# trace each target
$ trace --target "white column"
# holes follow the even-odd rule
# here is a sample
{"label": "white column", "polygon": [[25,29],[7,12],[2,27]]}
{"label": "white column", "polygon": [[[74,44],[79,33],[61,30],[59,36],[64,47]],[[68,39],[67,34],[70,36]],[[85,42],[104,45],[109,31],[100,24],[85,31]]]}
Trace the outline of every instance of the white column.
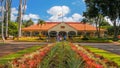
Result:
{"label": "white column", "polygon": [[30,31],[30,37],[32,37],[32,31]]}
{"label": "white column", "polygon": [[76,32],[76,37],[77,35],[77,30]]}

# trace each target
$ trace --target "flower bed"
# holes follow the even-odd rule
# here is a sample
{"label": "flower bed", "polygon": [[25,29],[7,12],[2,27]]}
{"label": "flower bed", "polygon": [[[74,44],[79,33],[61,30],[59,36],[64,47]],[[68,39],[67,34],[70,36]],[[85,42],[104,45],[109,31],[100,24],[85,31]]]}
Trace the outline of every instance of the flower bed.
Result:
{"label": "flower bed", "polygon": [[73,50],[81,56],[85,62],[86,63],[85,67],[88,68],[118,68],[118,66],[115,62],[111,61],[110,61],[99,55],[93,53],[89,50],[81,46],[75,45],[74,46],[71,42],[70,45],[72,47],[72,51]]}
{"label": "flower bed", "polygon": [[10,64],[12,68],[37,68],[37,66],[41,61],[44,57],[46,54],[47,56],[47,54],[53,46],[54,45],[48,45],[45,47],[40,49],[35,52],[28,54],[27,54],[20,58],[14,59]]}
{"label": "flower bed", "polygon": [[12,62],[11,61],[9,65],[13,68],[118,68],[117,64],[113,62],[108,60],[103,57],[93,53],[87,49],[81,46],[75,45],[71,44],[73,43],[63,42],[59,42],[59,43],[48,45],[38,50],[37,51],[30,54],[24,55],[23,57],[15,59]]}

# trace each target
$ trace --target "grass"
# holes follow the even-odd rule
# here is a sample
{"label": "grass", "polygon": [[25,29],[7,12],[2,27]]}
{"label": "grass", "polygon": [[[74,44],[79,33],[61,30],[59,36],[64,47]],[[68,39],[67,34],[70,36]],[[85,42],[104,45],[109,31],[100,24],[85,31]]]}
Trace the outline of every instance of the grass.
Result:
{"label": "grass", "polygon": [[84,46],[87,48],[91,51],[104,57],[107,58],[107,59],[115,62],[120,66],[120,55],[114,54],[107,51],[96,48],[88,46]]}
{"label": "grass", "polygon": [[86,42],[91,43],[112,43],[114,41],[108,40],[76,40],[73,42],[85,42],[88,43]]}
{"label": "grass", "polygon": [[7,44],[5,42],[1,41],[0,44],[0,45]]}
{"label": "grass", "polygon": [[76,37],[74,38],[73,38],[72,42],[83,42],[96,43],[111,43],[114,42],[110,39],[100,38],[88,38],[88,40],[82,40],[82,38]]}
{"label": "grass", "polygon": [[17,52],[15,53],[6,55],[2,57],[0,57],[0,64],[5,64],[9,61],[14,60],[12,59],[18,58],[24,55],[25,54],[27,54],[36,50],[40,48],[40,46],[35,46],[28,48]]}

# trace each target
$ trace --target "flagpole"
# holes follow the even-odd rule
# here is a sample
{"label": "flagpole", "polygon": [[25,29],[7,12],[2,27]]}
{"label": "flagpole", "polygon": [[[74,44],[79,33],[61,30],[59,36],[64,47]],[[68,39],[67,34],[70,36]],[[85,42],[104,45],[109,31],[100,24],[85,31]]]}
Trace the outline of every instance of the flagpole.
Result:
{"label": "flagpole", "polygon": [[62,24],[63,22],[63,5],[62,7]]}

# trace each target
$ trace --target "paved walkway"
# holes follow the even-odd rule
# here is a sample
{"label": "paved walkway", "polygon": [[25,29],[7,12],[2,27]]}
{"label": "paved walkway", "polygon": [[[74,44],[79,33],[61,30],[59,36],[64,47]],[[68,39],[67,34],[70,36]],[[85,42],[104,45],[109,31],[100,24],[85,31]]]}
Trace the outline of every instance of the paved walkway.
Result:
{"label": "paved walkway", "polygon": [[32,46],[39,45],[44,45],[49,43],[45,43],[35,42],[19,42],[7,41],[6,44],[2,44],[4,43],[0,42],[1,43],[0,46],[0,57],[8,54],[17,52],[18,51],[22,50],[26,48],[28,48]]}
{"label": "paved walkway", "polygon": [[[49,44],[51,43],[42,42],[44,43],[38,42],[17,42],[11,41],[7,41],[7,44],[0,44],[0,57],[5,55],[8,54],[16,52],[20,50],[22,50],[26,48],[28,48],[35,45],[40,45]],[[73,43],[75,44],[79,44],[85,46],[83,45],[87,45],[102,49],[106,50],[113,53],[118,54],[120,55],[120,43]]]}
{"label": "paved walkway", "polygon": [[120,43],[115,43],[117,42],[113,43],[76,43],[74,44],[79,44],[84,46],[87,45],[98,48],[109,51],[110,52],[120,55]]}
{"label": "paved walkway", "polygon": [[22,50],[26,48],[28,48],[32,46],[34,45],[26,45],[20,44],[18,45],[14,44],[16,45],[10,44],[3,44],[1,45],[0,43],[0,57],[8,54],[16,52],[20,50]]}

